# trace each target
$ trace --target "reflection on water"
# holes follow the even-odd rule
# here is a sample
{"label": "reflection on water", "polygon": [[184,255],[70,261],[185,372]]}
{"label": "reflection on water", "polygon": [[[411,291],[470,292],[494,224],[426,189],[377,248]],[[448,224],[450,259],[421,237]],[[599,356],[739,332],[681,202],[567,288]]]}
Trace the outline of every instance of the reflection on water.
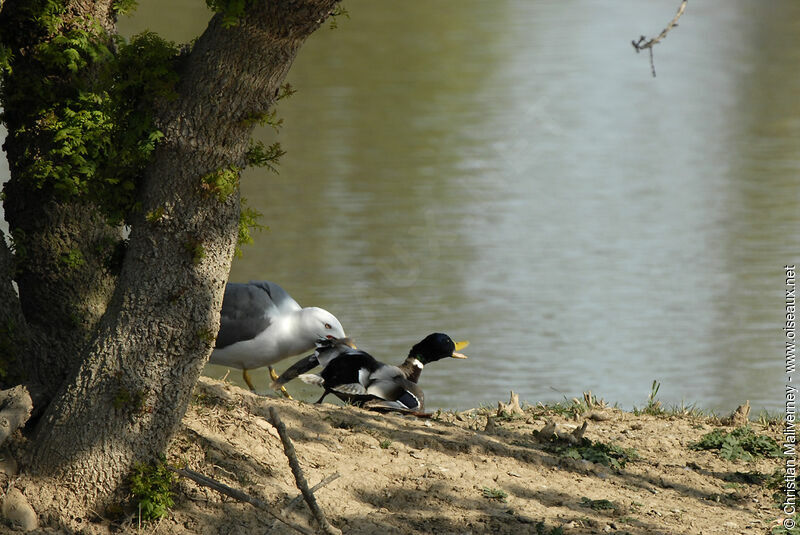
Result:
{"label": "reflection on water", "polygon": [[[302,50],[288,78],[298,93],[278,107],[286,125],[280,133],[258,132],[265,141],[279,140],[287,151],[277,177],[260,170],[248,171],[242,184],[250,204],[263,212],[268,227],[233,265],[232,280],[268,278],[282,283],[301,304],[322,306],[336,314],[361,347],[390,362],[400,362],[411,345],[433,330],[472,340],[467,361],[439,362],[427,368],[422,381],[430,408],[472,406],[507,397],[510,388],[531,402],[571,397],[587,389],[625,407],[644,403],[653,378],[662,381],[660,396],[665,403],[697,402],[699,406],[728,410],[748,398],[756,410],[781,406],[783,264],[800,261],[800,113],[799,94],[800,4],[786,0],[759,7],[744,1],[716,0],[689,7],[680,24],[654,52],[659,78],[651,78],[647,57],[633,53],[630,39],[660,30],[678,6],[672,1],[583,4],[580,10],[564,2],[384,2],[348,0],[349,20],[340,20],[338,30],[321,29]],[[192,1],[171,11],[153,0],[142,2],[137,19],[122,21],[130,33],[148,26],[174,39],[188,39],[202,29],[209,14]]]}

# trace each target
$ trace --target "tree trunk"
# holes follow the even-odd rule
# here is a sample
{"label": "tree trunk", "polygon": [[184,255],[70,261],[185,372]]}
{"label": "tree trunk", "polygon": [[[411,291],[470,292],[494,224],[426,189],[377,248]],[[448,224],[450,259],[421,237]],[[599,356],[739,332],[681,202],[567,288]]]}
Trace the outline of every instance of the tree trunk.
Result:
{"label": "tree trunk", "polygon": [[15,260],[6,244],[4,234],[0,231],[0,302],[3,306],[0,306],[0,376],[4,385],[14,385],[22,383],[25,379],[24,369],[19,359],[29,351],[31,342],[27,324],[21,310],[11,278],[15,268]]}
{"label": "tree trunk", "polygon": [[[8,158],[11,178],[5,186],[5,214],[14,240],[15,254],[12,270],[19,289],[19,300],[14,293],[0,303],[0,317],[14,315],[20,306],[26,321],[13,323],[14,328],[34,336],[36,343],[15,354],[24,360],[24,368],[3,379],[2,386],[13,386],[18,379],[29,385],[38,409],[42,408],[62,384],[69,371],[77,367],[79,357],[105,309],[113,289],[114,277],[109,268],[109,259],[121,237],[120,230],[109,226],[94,205],[78,200],[56,201],[50,188],[36,186],[26,175],[25,165],[47,149],[48,137],[42,135],[36,114],[31,112],[45,106],[30,89],[30,79],[39,80],[46,76],[30,51],[53,37],[26,27],[23,19],[31,7],[29,0],[8,0],[0,14],[0,23],[4,44],[16,50],[15,75],[4,79],[4,97],[15,95],[13,99],[6,98],[4,116],[9,132],[4,147]],[[72,0],[65,2],[61,18],[64,30],[85,25],[90,16],[109,32],[114,28],[110,0],[91,2]],[[52,93],[56,93],[69,85],[68,81],[51,74],[48,79]]]}
{"label": "tree trunk", "polygon": [[31,467],[34,474],[59,478],[77,490],[56,506],[66,509],[68,502],[99,510],[109,502],[134,463],[149,459],[164,450],[186,410],[194,384],[211,351],[219,323],[219,311],[237,237],[239,212],[238,191],[223,198],[203,188],[203,177],[220,170],[243,166],[254,117],[265,112],[273,101],[300,45],[331,13],[338,0],[255,1],[238,25],[225,29],[220,15],[215,16],[189,55],[182,70],[177,99],[163,103],[158,113],[160,129],[165,135],[145,175],[141,215],[134,223],[122,269],[109,305],[77,371],[68,380],[38,425]]}

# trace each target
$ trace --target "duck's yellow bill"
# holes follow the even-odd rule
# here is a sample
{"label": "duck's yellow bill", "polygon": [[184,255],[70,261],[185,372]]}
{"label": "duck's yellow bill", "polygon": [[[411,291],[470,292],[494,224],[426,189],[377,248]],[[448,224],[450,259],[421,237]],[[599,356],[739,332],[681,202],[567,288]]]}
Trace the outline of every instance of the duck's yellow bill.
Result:
{"label": "duck's yellow bill", "polygon": [[464,359],[469,358],[464,354],[457,352],[460,350],[468,346],[470,342],[466,341],[455,342],[455,349],[451,355],[452,358],[460,359]]}

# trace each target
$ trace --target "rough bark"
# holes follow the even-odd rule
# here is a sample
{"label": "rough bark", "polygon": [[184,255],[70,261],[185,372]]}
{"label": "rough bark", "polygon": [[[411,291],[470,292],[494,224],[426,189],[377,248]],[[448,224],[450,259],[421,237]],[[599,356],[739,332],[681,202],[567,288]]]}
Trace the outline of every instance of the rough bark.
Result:
{"label": "rough bark", "polygon": [[[24,360],[24,378],[18,373],[1,382],[5,387],[20,379],[30,386],[39,407],[46,403],[63,382],[69,371],[78,365],[78,359],[105,309],[113,289],[114,277],[107,267],[115,246],[121,239],[119,228],[111,228],[93,205],[77,200],[56,200],[49,189],[32,185],[20,163],[29,154],[37,154],[48,140],[39,134],[38,126],[25,106],[7,102],[4,117],[9,133],[4,146],[8,158],[11,178],[5,186],[5,216],[14,238],[16,260],[13,264],[13,276],[19,288],[19,300],[15,294],[0,303],[0,317],[13,316],[20,307],[25,317],[24,323],[35,343],[16,353],[17,357]],[[53,37],[34,31],[28,31],[24,21],[25,9],[30,9],[27,0],[7,0],[0,15],[0,31],[5,45],[13,49],[17,57],[15,69],[22,73],[19,77],[7,77],[4,92],[14,94],[16,80],[23,81],[25,76],[43,77],[30,53],[37,45]],[[63,28],[88,25],[90,17],[110,32],[114,27],[111,0],[96,1],[72,0],[64,3]],[[49,82],[54,89],[69,82],[50,75]]]}
{"label": "rough bark", "polygon": [[273,101],[300,45],[330,14],[337,0],[256,1],[238,26],[224,29],[220,16],[215,16],[184,63],[176,100],[164,103],[159,112],[160,130],[166,134],[146,173],[142,197],[143,214],[156,211],[164,214],[155,220],[135,220],[122,269],[113,296],[78,370],[68,380],[39,423],[31,468],[36,475],[57,477],[77,490],[70,498],[73,504],[99,509],[111,499],[133,463],[149,459],[164,450],[186,409],[194,384],[211,351],[218,326],[221,301],[237,237],[239,208],[238,192],[223,200],[201,188],[203,176],[231,165],[243,165],[254,114],[263,113]]}
{"label": "rough bark", "polygon": [[[16,353],[24,359],[25,383],[41,384],[48,399],[61,386],[69,371],[77,366],[81,353],[105,309],[113,287],[114,278],[107,266],[107,259],[112,255],[113,245],[121,239],[119,230],[110,228],[92,205],[76,202],[43,202],[38,191],[14,191],[16,184],[9,184],[6,190],[8,195],[16,201],[24,199],[29,202],[6,203],[6,217],[18,236],[25,236],[18,242],[18,253],[25,256],[17,265],[16,280],[18,285],[21,308],[28,328],[40,342],[24,353]],[[66,261],[73,254],[82,259],[81,265],[75,266]],[[6,302],[3,307],[16,307],[16,294],[12,301]]]}
{"label": "rough bark", "polygon": [[30,341],[30,337],[24,317],[11,279],[15,268],[15,262],[11,252],[6,245],[4,233],[0,232],[0,304],[0,358],[0,377],[4,386],[16,385],[23,382],[25,378],[24,370],[20,362],[20,356],[27,352]]}

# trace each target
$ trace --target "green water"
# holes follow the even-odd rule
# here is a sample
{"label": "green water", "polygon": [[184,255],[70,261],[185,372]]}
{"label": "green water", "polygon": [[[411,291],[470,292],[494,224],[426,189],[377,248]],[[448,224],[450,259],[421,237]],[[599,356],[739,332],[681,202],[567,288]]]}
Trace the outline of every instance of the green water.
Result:
{"label": "green water", "polygon": [[[427,367],[421,381],[429,408],[473,406],[507,398],[511,388],[530,402],[576,396],[585,389],[625,407],[644,404],[653,378],[661,381],[660,399],[729,411],[748,398],[755,410],[780,408],[783,394],[783,265],[800,262],[800,53],[800,3],[788,0],[766,3],[714,0],[689,6],[681,22],[654,51],[658,78],[651,78],[648,58],[633,51],[630,39],[657,34],[676,11],[677,1],[634,2],[476,1],[346,1],[350,19],[339,17],[338,29],[321,28],[302,49],[287,79],[299,92],[278,106],[285,125],[279,134],[263,129],[256,134],[266,141],[279,140],[287,151],[277,176],[262,170],[245,172],[243,192],[268,227],[234,264],[230,280],[270,279],[282,284],[301,304],[322,306],[335,313],[359,345],[380,359],[400,363],[409,346],[433,330],[471,341],[468,360],[443,362]],[[189,40],[201,32],[210,16],[201,1],[142,2],[136,15],[119,23],[128,35],[149,27],[175,40]],[[256,373],[257,385],[266,389],[266,373]],[[225,371],[211,365],[206,372],[219,377]],[[310,399],[315,391],[289,387]]]}

